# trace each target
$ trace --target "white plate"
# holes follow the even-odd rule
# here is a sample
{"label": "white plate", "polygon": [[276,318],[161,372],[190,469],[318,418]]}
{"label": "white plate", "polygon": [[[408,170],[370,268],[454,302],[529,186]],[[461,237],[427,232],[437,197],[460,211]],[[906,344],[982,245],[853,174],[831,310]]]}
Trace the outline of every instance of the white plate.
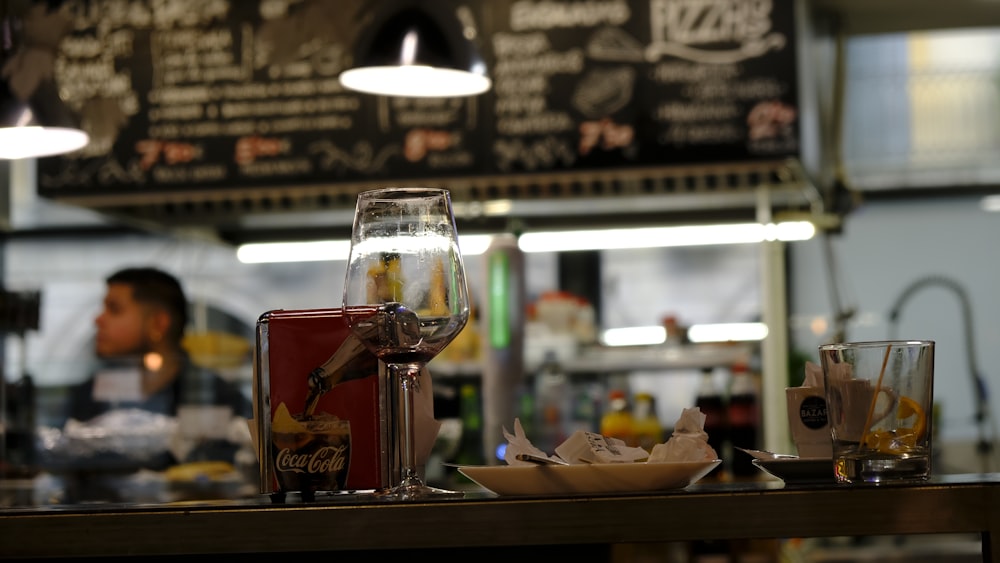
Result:
{"label": "white plate", "polygon": [[656,491],[684,488],[696,482],[720,464],[721,460],[685,462],[588,464],[558,465],[503,466],[465,466],[457,468],[461,473],[483,487],[499,495],[532,495],[618,493]]}
{"label": "white plate", "polygon": [[768,460],[756,458],[751,462],[765,472],[788,483],[817,482],[826,482],[833,483],[835,479],[832,458],[808,458],[782,457]]}

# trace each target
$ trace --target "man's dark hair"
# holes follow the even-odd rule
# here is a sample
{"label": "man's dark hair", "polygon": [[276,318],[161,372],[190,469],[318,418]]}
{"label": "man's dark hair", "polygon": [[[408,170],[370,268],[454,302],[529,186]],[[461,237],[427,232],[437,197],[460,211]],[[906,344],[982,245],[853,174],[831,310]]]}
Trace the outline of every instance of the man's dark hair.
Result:
{"label": "man's dark hair", "polygon": [[130,286],[133,292],[133,298],[138,302],[161,307],[170,315],[172,322],[166,336],[172,342],[180,344],[188,321],[188,305],[186,297],[179,280],[171,274],[152,267],[135,267],[120,270],[109,276],[106,280],[107,284],[124,284]]}

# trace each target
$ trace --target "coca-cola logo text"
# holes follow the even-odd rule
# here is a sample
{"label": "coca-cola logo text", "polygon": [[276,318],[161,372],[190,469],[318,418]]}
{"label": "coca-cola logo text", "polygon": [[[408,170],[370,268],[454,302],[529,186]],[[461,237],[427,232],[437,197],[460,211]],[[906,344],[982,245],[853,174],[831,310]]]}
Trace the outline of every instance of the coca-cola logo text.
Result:
{"label": "coca-cola logo text", "polygon": [[275,459],[275,466],[278,471],[289,471],[299,473],[329,473],[342,471],[345,467],[347,459],[346,455],[347,445],[323,447],[311,453],[298,453],[294,450],[287,448],[280,450]]}

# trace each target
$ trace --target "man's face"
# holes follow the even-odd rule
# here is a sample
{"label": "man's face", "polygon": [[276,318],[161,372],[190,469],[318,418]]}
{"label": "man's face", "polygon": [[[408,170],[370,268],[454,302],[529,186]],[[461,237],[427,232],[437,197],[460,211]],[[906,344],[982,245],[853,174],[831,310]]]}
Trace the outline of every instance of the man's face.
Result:
{"label": "man's face", "polygon": [[149,313],[148,306],[134,301],[132,288],[125,284],[112,283],[108,285],[103,310],[95,320],[97,329],[95,351],[100,358],[107,358],[134,355],[140,355],[146,351]]}

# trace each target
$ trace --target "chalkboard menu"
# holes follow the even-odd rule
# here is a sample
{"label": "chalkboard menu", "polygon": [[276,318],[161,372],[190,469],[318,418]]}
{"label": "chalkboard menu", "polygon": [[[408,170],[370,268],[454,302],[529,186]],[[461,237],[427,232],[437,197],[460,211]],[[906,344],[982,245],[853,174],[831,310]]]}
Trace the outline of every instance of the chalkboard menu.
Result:
{"label": "chalkboard menu", "polygon": [[800,153],[793,0],[458,0],[453,7],[475,29],[495,87],[485,95],[458,99],[387,98],[343,90],[336,77],[351,63],[351,47],[368,10],[390,5],[383,2],[308,0],[70,0],[61,7],[72,15],[74,29],[62,40],[54,71],[67,101],[81,116],[92,142],[78,153],[39,160],[39,193],[53,198],[104,195],[144,198],[159,194],[258,187],[273,188],[427,178],[469,177],[528,172],[552,173],[691,163],[779,159]]}

